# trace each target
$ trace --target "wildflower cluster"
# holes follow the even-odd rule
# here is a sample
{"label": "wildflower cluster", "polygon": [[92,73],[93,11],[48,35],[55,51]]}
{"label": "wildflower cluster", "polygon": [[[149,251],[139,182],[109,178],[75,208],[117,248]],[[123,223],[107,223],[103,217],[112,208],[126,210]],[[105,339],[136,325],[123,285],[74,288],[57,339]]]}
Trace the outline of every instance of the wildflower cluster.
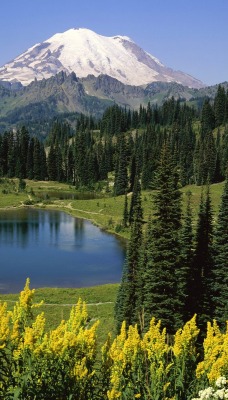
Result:
{"label": "wildflower cluster", "polygon": [[198,378],[202,377],[206,377],[210,383],[214,383],[217,378],[221,376],[228,376],[228,322],[227,327],[225,334],[221,332],[218,325],[214,320],[212,325],[209,321],[207,327],[207,335],[204,341],[204,360],[198,364],[196,372]]}
{"label": "wildflower cluster", "polygon": [[88,328],[88,317],[85,303],[79,300],[77,305],[73,307],[68,321],[62,321],[58,327],[49,332],[45,332],[45,318],[42,312],[34,320],[32,310],[34,306],[33,302],[34,290],[29,289],[29,279],[12,312],[8,311],[5,303],[0,305],[0,398],[9,399],[13,398],[22,399],[38,398],[43,399],[58,399],[67,398],[74,393],[77,393],[77,399],[84,399],[92,390],[95,373],[94,366],[96,355],[96,330],[98,322]]}
{"label": "wildflower cluster", "polygon": [[[110,334],[103,347],[101,356],[97,355],[96,333],[98,321],[89,327],[86,304],[80,300],[72,309],[68,321],[63,320],[55,329],[48,331],[45,326],[45,315],[41,313],[34,319],[33,312],[34,306],[33,302],[34,290],[29,289],[29,279],[13,310],[8,312],[6,303],[0,303],[0,398],[6,400],[17,399],[60,400],[64,399],[79,400],[132,400],[136,399],[149,400],[184,400],[188,399],[197,400],[228,399],[227,377],[228,373],[228,330],[222,333],[215,321],[207,326],[207,334],[204,341],[201,362],[198,361],[197,339],[199,332],[196,322],[196,315],[171,337],[168,336],[166,330],[161,327],[161,322],[152,317],[148,331],[141,335],[138,330],[137,325],[127,327],[124,321],[120,333],[112,342]],[[199,389],[207,387],[199,392],[199,398],[192,399]]]}
{"label": "wildflower cluster", "polygon": [[170,399],[175,396],[181,399],[186,386],[190,384],[195,370],[195,363],[191,362],[196,360],[196,349],[195,347],[197,336],[199,332],[196,325],[196,316],[185,325],[182,330],[178,331],[175,336],[173,345],[168,344],[168,336],[165,329],[161,329],[161,322],[151,318],[149,330],[141,337],[138,332],[137,325],[129,326],[127,331],[125,321],[122,325],[120,334],[116,337],[111,345],[105,345],[105,361],[108,365],[109,377],[109,382],[106,378],[108,400],[120,399],[120,400],[137,398],[146,399]]}

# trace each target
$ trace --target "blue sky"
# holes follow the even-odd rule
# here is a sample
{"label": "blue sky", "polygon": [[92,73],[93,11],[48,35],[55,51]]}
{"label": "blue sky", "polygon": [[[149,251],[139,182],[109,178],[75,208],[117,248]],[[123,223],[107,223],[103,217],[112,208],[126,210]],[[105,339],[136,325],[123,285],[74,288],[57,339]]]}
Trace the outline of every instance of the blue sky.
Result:
{"label": "blue sky", "polygon": [[64,31],[68,29],[81,27],[93,30],[97,33],[107,36],[124,35],[131,37],[136,43],[156,57],[168,67],[188,73],[209,85],[228,81],[228,0],[92,0],[8,0],[1,3],[0,12],[0,65],[3,65],[35,44],[44,41],[56,33]]}

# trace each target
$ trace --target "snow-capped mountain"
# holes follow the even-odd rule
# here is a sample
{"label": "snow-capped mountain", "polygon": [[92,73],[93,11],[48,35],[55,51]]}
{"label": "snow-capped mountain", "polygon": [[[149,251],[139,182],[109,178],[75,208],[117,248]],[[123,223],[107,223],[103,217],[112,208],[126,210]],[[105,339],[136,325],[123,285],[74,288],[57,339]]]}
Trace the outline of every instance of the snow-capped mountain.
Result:
{"label": "snow-capped mountain", "polygon": [[185,73],[168,68],[164,65],[156,58],[145,51],[129,38],[125,36],[106,37],[98,34],[88,29],[70,29],[65,32],[56,34],[44,42],[35,45],[9,63],[0,68],[0,80],[12,82],[20,82],[24,85],[28,85],[32,80],[36,80],[46,79],[62,71],[68,74],[74,72],[79,78],[91,75],[98,76],[102,74],[108,75],[128,85],[145,85],[149,83],[157,81],[168,82],[177,82],[183,85],[195,88],[199,88],[203,86],[202,82]]}

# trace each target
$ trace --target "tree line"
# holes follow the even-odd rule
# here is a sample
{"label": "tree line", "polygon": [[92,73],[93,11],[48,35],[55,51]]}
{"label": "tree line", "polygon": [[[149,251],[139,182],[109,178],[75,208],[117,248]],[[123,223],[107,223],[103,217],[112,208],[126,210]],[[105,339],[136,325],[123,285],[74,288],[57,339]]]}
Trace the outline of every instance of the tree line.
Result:
{"label": "tree line", "polygon": [[114,176],[114,194],[119,195],[132,190],[135,176],[136,162],[141,172],[141,184],[143,189],[155,188],[155,177],[159,162],[162,147],[164,143],[169,143],[172,155],[179,170],[181,185],[194,184],[201,185],[209,181],[210,183],[219,182],[225,179],[225,173],[228,160],[228,114],[227,110],[228,96],[223,87],[219,85],[214,102],[205,99],[201,110],[195,109],[187,104],[173,98],[166,100],[161,107],[153,106],[149,103],[146,107],[140,106],[139,110],[132,111],[115,105],[107,109],[100,120],[96,121],[91,117],[82,115],[78,117],[75,131],[67,122],[55,121],[46,140],[42,142],[35,137],[30,137],[28,130],[24,127],[12,132],[5,132],[0,138],[0,176],[6,176],[41,180],[46,179],[67,182],[75,187],[98,188],[100,182],[107,180],[110,173]]}

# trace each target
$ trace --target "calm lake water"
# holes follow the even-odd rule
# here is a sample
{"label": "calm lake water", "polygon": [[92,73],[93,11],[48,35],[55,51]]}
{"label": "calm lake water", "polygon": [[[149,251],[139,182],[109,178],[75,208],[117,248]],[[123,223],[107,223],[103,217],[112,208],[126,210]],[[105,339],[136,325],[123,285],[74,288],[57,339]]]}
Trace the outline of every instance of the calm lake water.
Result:
{"label": "calm lake water", "polygon": [[114,236],[104,232],[86,220],[74,218],[62,212],[41,210],[26,208],[27,209],[0,211],[0,272],[0,293],[16,293],[23,289],[26,278],[30,277],[31,287],[83,287],[108,283],[115,283],[120,281],[126,252],[124,243],[119,240]]}
{"label": "calm lake water", "polygon": [[39,198],[44,200],[47,199],[51,199],[68,200],[66,199],[75,200],[89,200],[99,198],[99,196],[94,192],[75,192],[54,191],[50,191],[46,192],[46,193],[42,191],[43,192],[35,192],[34,194]]}

